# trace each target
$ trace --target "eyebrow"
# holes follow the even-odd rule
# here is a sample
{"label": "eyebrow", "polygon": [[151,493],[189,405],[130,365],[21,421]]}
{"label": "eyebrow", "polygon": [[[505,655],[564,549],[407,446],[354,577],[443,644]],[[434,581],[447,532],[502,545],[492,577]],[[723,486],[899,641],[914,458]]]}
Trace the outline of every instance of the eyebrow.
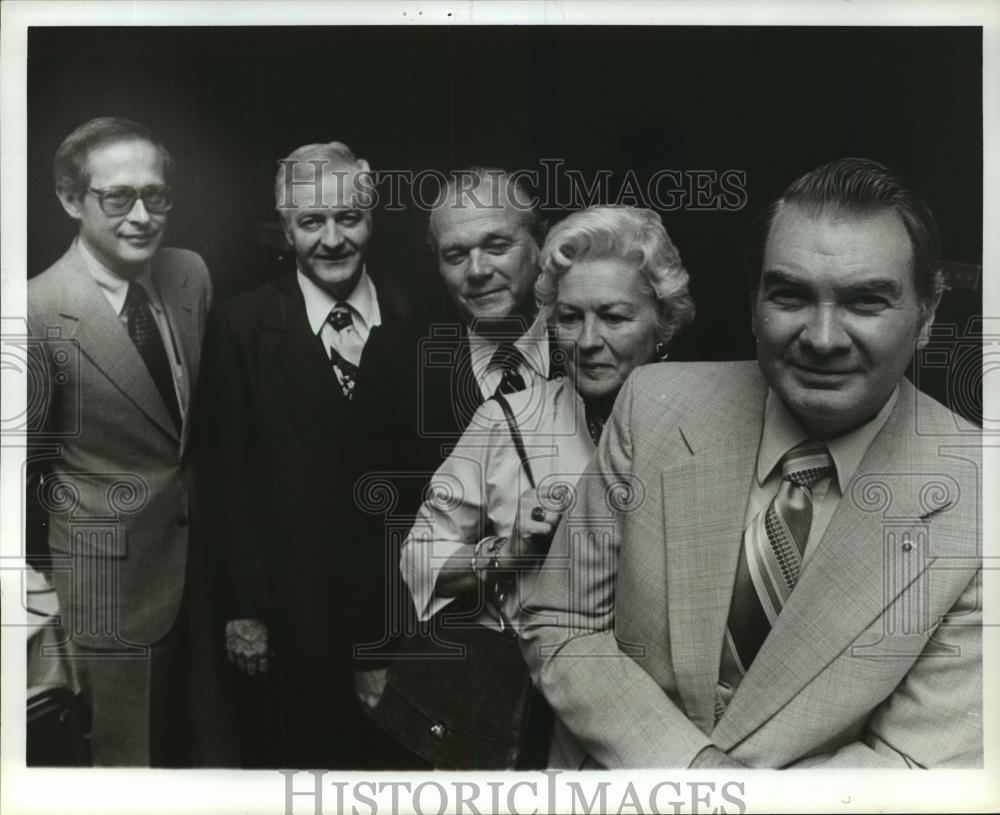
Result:
{"label": "eyebrow", "polygon": [[[599,303],[597,308],[601,310],[606,310],[611,308],[620,307],[628,309],[634,308],[636,304],[632,302],[622,300],[624,301],[615,301],[604,303]],[[560,307],[581,310],[580,306],[557,299],[556,305]]]}
{"label": "eyebrow", "polygon": [[455,241],[447,243],[441,245],[439,251],[444,252],[456,249],[465,249],[468,245],[475,246],[497,240],[501,240],[510,242],[514,242],[514,237],[508,233],[502,232],[490,232],[485,235],[477,242],[469,244],[459,241]]}
{"label": "eyebrow", "polygon": [[[898,298],[901,293],[898,281],[891,278],[872,278],[854,283],[847,282],[841,290],[847,294],[887,294]],[[785,285],[793,287],[812,287],[809,280],[778,270],[766,270],[762,276],[762,286],[771,287]]]}

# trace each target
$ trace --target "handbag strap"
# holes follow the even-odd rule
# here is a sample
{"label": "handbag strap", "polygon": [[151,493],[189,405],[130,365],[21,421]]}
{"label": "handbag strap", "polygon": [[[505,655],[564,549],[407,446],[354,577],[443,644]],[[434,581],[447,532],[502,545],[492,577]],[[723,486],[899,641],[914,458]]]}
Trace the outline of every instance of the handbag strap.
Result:
{"label": "handbag strap", "polygon": [[496,393],[491,398],[497,401],[504,413],[510,434],[529,483],[532,488],[536,486],[531,467],[526,452],[521,434],[514,417],[512,409],[504,395],[500,393]]}

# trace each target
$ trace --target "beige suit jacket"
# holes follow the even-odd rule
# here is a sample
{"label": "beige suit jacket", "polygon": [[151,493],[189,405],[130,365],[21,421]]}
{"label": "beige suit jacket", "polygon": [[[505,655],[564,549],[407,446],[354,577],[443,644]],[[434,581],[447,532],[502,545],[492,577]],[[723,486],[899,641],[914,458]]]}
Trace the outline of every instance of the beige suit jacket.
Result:
{"label": "beige suit jacket", "polygon": [[904,381],[894,411],[868,451],[782,613],[723,716],[715,723],[714,695],[747,502],[762,425],[766,386],[755,363],[674,364],[641,367],[625,385],[591,467],[581,480],[576,505],[565,516],[525,612],[524,653],[541,688],[571,735],[554,744],[551,763],[558,766],[685,767],[710,743],[751,767],[826,766],[982,766],[980,450],[976,430]]}
{"label": "beige suit jacket", "polygon": [[[183,596],[188,553],[190,506],[189,478],[184,459],[190,429],[188,420],[178,433],[152,379],[126,329],[88,271],[75,243],[54,265],[28,283],[29,362],[29,407],[31,418],[29,474],[45,473],[43,485],[29,477],[29,509],[34,498],[48,522],[47,543],[54,560],[53,579],[59,591],[64,629],[98,647],[128,650],[128,644],[148,645],[165,636],[174,621]],[[196,253],[179,249],[162,249],[153,258],[151,272],[190,383],[197,381],[201,339],[210,300],[210,280],[204,263]]]}

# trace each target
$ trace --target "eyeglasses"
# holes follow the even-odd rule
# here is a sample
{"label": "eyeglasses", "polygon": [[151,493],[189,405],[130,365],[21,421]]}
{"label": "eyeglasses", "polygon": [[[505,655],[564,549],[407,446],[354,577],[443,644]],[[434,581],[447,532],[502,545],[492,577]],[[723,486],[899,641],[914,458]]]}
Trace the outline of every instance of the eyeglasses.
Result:
{"label": "eyeglasses", "polygon": [[141,198],[145,208],[150,214],[163,214],[170,210],[173,203],[171,190],[168,186],[160,185],[151,185],[138,190],[129,186],[115,186],[104,188],[88,188],[88,191],[98,196],[99,204],[104,214],[114,217],[128,214],[134,206],[137,199]]}

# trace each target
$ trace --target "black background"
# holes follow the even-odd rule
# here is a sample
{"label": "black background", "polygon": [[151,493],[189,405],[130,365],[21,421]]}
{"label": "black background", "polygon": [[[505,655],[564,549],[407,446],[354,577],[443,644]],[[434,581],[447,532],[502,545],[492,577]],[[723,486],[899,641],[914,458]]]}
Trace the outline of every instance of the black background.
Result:
{"label": "black background", "polygon": [[[602,27],[323,27],[289,28],[32,28],[28,34],[28,276],[42,271],[63,253],[76,231],[54,197],[50,160],[61,140],[81,122],[98,115],[121,115],[147,124],[168,144],[181,170],[167,244],[194,248],[208,261],[219,299],[257,285],[274,271],[274,255],[258,245],[257,224],[273,218],[272,186],[276,160],[304,142],[343,140],[376,169],[447,169],[474,164],[537,169],[542,158],[557,158],[586,175],[608,168],[619,182],[629,169],[643,179],[659,169],[745,170],[749,201],[737,212],[666,211],[663,218],[692,276],[698,322],[676,346],[674,358],[722,359],[752,356],[748,311],[742,281],[743,241],[750,219],[795,176],[829,159],[852,154],[881,160],[910,178],[938,216],[946,259],[981,265],[982,223],[982,37],[980,28]],[[370,263],[428,305],[440,304],[442,292],[424,240],[425,214],[412,207],[402,212],[376,212]],[[944,313],[961,323],[982,308],[979,291],[952,293]]]}

